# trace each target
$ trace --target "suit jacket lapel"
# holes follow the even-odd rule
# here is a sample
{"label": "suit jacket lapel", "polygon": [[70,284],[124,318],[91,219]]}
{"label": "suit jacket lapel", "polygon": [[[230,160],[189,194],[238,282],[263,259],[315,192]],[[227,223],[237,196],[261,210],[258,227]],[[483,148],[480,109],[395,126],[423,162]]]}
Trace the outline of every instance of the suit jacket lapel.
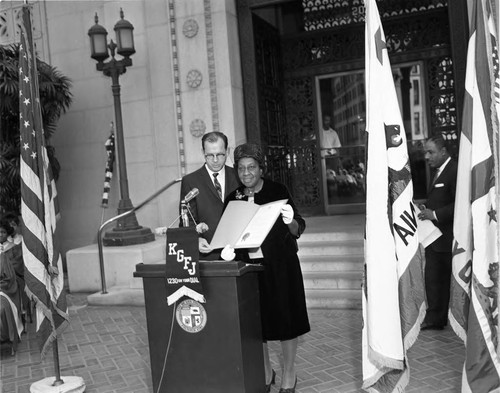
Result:
{"label": "suit jacket lapel", "polygon": [[434,188],[435,185],[439,179],[442,179],[442,181],[446,181],[447,177],[444,175],[450,170],[451,166],[451,160],[450,160],[439,174],[438,176],[434,177],[434,178],[431,184],[431,189]]}
{"label": "suit jacket lapel", "polygon": [[437,170],[436,173],[434,175],[430,185],[430,189],[433,189],[435,184],[436,184],[437,179],[443,174],[441,173],[438,174]]}
{"label": "suit jacket lapel", "polygon": [[230,193],[232,191],[236,188],[238,184],[234,184],[233,179],[234,178],[231,173],[231,172],[235,169],[227,166],[225,166],[225,178],[224,197],[224,201],[226,198]]}

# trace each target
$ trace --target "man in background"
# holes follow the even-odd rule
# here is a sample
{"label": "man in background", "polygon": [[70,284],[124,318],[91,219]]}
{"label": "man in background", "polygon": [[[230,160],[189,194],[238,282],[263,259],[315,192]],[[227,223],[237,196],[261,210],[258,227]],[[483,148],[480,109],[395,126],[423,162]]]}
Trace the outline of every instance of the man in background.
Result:
{"label": "man in background", "polygon": [[[183,177],[181,184],[180,201],[194,188],[199,189],[199,194],[188,203],[191,214],[188,213],[189,225],[194,226],[204,223],[209,228],[200,235],[199,241],[200,259],[207,260],[215,260],[220,259],[220,251],[212,251],[209,246],[223,212],[225,197],[239,186],[239,181],[233,168],[225,165],[229,153],[227,136],[220,132],[212,132],[202,135],[202,152],[205,158],[205,164],[197,170]],[[179,226],[183,226],[182,219]]]}
{"label": "man in background", "polygon": [[334,171],[336,176],[340,174],[338,172],[339,168],[339,156],[337,148],[341,148],[341,143],[338,134],[331,126],[331,118],[328,114],[323,116],[322,135],[322,156],[324,156],[326,161],[326,168]]}
{"label": "man in background", "polygon": [[447,324],[447,317],[450,294],[450,284],[452,269],[452,252],[454,205],[456,188],[457,164],[450,156],[446,143],[442,136],[438,135],[428,139],[425,145],[425,159],[433,170],[432,181],[429,188],[426,205],[420,206],[421,210],[418,217],[422,220],[430,220],[441,230],[442,235],[425,249],[426,262],[425,267],[425,282],[427,305],[427,311],[421,330],[442,330]]}
{"label": "man in background", "polygon": [[338,134],[331,126],[331,118],[328,114],[323,117],[323,130],[322,149],[328,149],[324,152],[328,155],[335,155],[339,152],[335,149],[341,147],[341,143]]}

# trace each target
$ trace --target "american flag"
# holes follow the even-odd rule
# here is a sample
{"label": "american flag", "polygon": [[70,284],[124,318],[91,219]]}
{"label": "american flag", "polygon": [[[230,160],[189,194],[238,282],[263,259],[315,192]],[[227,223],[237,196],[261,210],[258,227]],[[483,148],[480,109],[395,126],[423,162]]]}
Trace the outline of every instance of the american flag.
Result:
{"label": "american flag", "polygon": [[36,326],[40,344],[41,355],[44,357],[49,346],[65,328],[68,322],[68,317],[65,293],[62,260],[56,236],[56,224],[59,213],[55,183],[48,158],[42,123],[42,115],[39,94],[35,50],[33,42],[29,6],[24,6],[22,10],[21,41],[19,56],[19,91],[21,154],[21,211],[24,224],[23,239],[23,257],[25,265],[25,279],[28,294],[35,299],[36,309]]}
{"label": "american flag", "polygon": [[115,156],[115,138],[113,128],[113,123],[112,123],[111,133],[109,137],[105,143],[107,158],[105,170],[105,176],[101,206],[104,208],[108,208],[109,199],[109,195],[111,187],[111,182],[113,175],[113,171]]}
{"label": "american flag", "polygon": [[363,306],[362,354],[363,370],[363,389],[372,392],[402,392],[409,381],[409,372],[407,352],[417,338],[425,312],[423,268],[423,252],[418,240],[416,210],[413,200],[413,189],[405,131],[400,111],[381,21],[375,0],[367,0],[365,4],[366,14],[365,41],[365,61],[367,108],[367,127],[368,137],[367,150],[365,256],[363,288],[362,294]]}
{"label": "american flag", "polygon": [[462,392],[496,392],[500,390],[500,360],[498,350],[499,241],[497,205],[498,201],[498,89],[499,78],[498,67],[498,48],[491,0],[475,0],[473,4],[467,60],[463,125],[460,142],[455,210],[451,293],[449,317],[451,325],[457,334],[466,343],[466,356],[463,369]]}

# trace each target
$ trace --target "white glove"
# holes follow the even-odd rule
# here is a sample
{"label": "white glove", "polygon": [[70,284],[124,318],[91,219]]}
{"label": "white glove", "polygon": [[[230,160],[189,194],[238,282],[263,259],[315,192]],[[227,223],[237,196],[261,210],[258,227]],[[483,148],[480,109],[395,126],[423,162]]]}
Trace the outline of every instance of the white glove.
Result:
{"label": "white glove", "polygon": [[229,244],[225,246],[221,253],[221,258],[226,261],[230,261],[234,259],[235,257],[235,252],[233,246],[232,248]]}
{"label": "white glove", "polygon": [[284,223],[286,224],[290,224],[292,221],[294,216],[294,212],[292,207],[288,204],[286,204],[282,206],[281,211],[282,218]]}

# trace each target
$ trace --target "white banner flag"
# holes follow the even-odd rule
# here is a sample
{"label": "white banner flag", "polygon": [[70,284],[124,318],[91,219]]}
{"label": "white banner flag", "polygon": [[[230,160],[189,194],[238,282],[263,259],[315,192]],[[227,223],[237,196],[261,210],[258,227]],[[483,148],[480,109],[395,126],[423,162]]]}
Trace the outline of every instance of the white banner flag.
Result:
{"label": "white banner flag", "polygon": [[423,256],[417,233],[417,215],[413,200],[413,191],[406,137],[396,93],[383,30],[375,0],[366,0],[366,23],[365,36],[368,144],[367,149],[367,177],[365,259],[365,273],[363,291],[363,388],[370,392],[402,392],[410,379],[406,354],[418,335],[421,322],[425,314],[423,270]]}

